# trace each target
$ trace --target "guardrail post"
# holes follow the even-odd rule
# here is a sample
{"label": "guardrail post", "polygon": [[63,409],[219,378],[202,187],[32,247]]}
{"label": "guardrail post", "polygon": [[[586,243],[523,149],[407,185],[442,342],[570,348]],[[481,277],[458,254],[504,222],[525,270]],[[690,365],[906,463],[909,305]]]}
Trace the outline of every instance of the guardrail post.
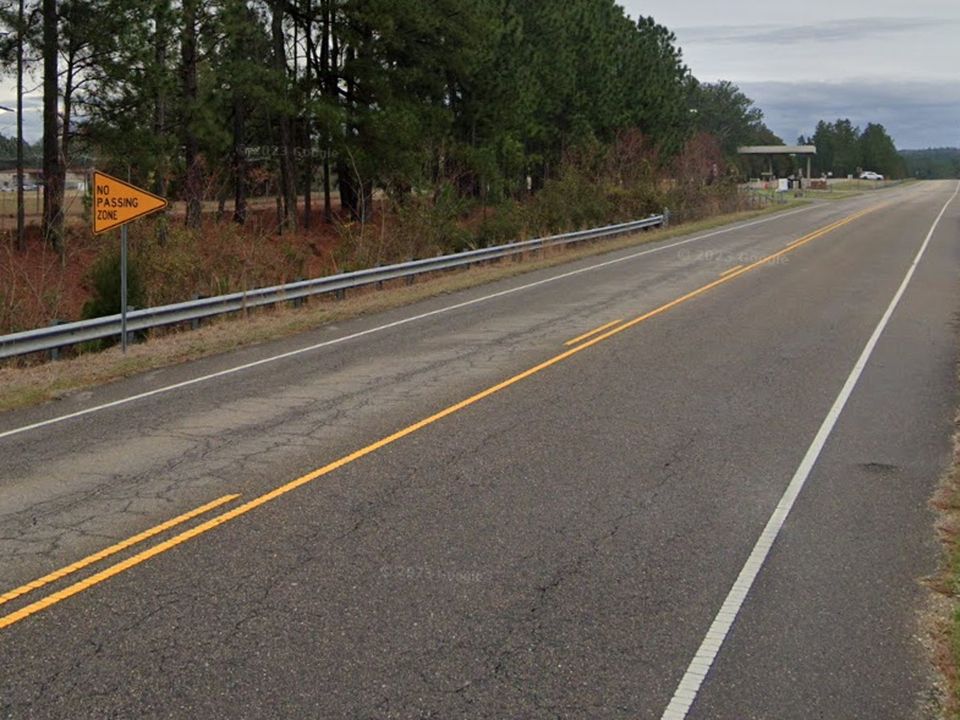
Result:
{"label": "guardrail post", "polygon": [[[202,323],[202,318],[194,318],[190,320],[190,324],[191,330],[198,330]],[[196,294],[193,299],[196,300],[206,299],[208,296],[201,294]]]}
{"label": "guardrail post", "polygon": [[[302,297],[296,297],[291,302],[293,308],[299,308],[303,306],[306,302],[306,298]],[[301,282],[305,279],[302,277],[297,277],[294,282]]]}
{"label": "guardrail post", "polygon": [[671,215],[669,208],[664,207],[662,215],[663,219],[661,225],[665,228],[669,227]]}
{"label": "guardrail post", "polygon": [[[49,359],[52,361],[58,361],[60,358],[60,352],[63,346],[57,346],[59,347],[52,348],[49,352]],[[58,326],[64,324],[65,321],[58,319],[54,319],[50,324],[50,326]]]}
{"label": "guardrail post", "polygon": [[[128,329],[125,346],[136,342],[137,332]],[[127,310],[131,312],[138,309],[136,306],[129,306]]]}

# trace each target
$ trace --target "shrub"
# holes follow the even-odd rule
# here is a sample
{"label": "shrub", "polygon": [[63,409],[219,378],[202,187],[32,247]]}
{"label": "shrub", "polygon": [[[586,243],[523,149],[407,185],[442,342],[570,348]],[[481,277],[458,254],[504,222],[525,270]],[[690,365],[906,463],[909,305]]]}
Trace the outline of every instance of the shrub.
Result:
{"label": "shrub", "polygon": [[567,166],[559,178],[548,180],[540,192],[536,194],[530,206],[529,213],[531,228],[540,235],[579,229],[605,224],[615,209],[602,184],[581,169],[573,166]]}
{"label": "shrub", "polygon": [[64,318],[66,293],[65,289],[68,282],[67,263],[76,257],[72,247],[68,245],[68,255],[65,261],[49,244],[28,242],[28,252],[22,253],[15,249],[11,241],[0,243],[0,335],[48,325],[52,320]]}
{"label": "shrub", "polygon": [[[84,304],[82,312],[83,318],[87,319],[117,314],[121,311],[121,258],[119,250],[111,249],[99,257],[90,270],[88,277],[93,297]],[[127,288],[128,306],[142,307],[144,296],[138,265],[132,257],[128,257],[127,278]]]}
{"label": "shrub", "polygon": [[525,229],[525,215],[521,206],[514,202],[507,201],[487,212],[486,216],[481,220],[474,233],[474,244],[478,247],[483,247],[511,242],[520,239]]}
{"label": "shrub", "polygon": [[136,259],[148,305],[157,305],[184,301],[199,295],[217,295],[288,282],[303,275],[307,257],[306,249],[293,243],[290,236],[277,237],[258,230],[254,226],[244,228],[232,222],[206,222],[201,231],[190,230],[179,224],[170,224],[161,238],[146,224],[133,245],[132,256]]}

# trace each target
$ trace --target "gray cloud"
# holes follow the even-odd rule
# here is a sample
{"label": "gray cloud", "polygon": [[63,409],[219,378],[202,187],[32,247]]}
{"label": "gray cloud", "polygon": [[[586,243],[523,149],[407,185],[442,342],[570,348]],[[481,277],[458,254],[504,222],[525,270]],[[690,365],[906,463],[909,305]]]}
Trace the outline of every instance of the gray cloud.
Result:
{"label": "gray cloud", "polygon": [[771,24],[731,26],[701,26],[677,28],[677,34],[687,42],[722,44],[739,44],[746,43],[768,45],[789,45],[803,43],[826,43],[847,42],[930,29],[942,30],[945,25],[959,25],[960,21],[955,19],[933,18],[907,18],[874,17],[834,20],[801,25],[775,25]]}
{"label": "gray cloud", "polygon": [[851,80],[839,82],[769,82],[741,83],[740,87],[764,112],[766,124],[787,142],[794,142],[798,134],[811,134],[818,120],[832,121],[838,118],[848,118],[861,128],[869,122],[882,123],[900,148],[905,149],[947,145],[960,146],[960,81],[938,83],[900,81]]}

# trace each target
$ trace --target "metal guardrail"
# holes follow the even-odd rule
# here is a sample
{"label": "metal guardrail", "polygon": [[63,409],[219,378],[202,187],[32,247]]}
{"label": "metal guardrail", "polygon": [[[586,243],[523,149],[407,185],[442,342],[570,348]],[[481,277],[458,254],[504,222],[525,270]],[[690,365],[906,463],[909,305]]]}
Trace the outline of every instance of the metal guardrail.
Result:
{"label": "metal guardrail", "polygon": [[[666,213],[641,220],[495,246],[280,285],[168,305],[129,311],[127,318],[127,333],[135,333],[158,327],[188,322],[195,323],[208,317],[330,293],[432,272],[458,268],[549,247],[627,234],[647,228],[665,225],[670,215]],[[79,343],[119,336],[121,332],[121,316],[117,314],[93,319],[66,323],[0,336],[0,359],[37,352],[53,350]]]}

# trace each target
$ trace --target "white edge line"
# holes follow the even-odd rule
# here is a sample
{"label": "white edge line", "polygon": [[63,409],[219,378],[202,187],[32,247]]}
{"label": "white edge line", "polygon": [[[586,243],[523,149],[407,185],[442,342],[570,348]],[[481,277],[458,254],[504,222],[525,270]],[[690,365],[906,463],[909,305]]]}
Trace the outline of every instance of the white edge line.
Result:
{"label": "white edge line", "polygon": [[770,222],[813,209],[816,204],[784,213],[743,223],[617,258],[498,292],[402,319],[326,341],[166,386],[74,412],[5,431],[0,433],[1,439],[105,410],[207,381],[359,338],[365,336],[484,302],[602,268],[726,233]]}
{"label": "white edge line", "polygon": [[702,684],[713,663],[781,529],[862,373],[880,337],[902,298],[947,208],[960,192],[960,182],[956,189],[941,209],[894,296],[865,346],[766,525],[682,678],[670,702],[661,716],[661,720],[684,720],[696,698]]}

